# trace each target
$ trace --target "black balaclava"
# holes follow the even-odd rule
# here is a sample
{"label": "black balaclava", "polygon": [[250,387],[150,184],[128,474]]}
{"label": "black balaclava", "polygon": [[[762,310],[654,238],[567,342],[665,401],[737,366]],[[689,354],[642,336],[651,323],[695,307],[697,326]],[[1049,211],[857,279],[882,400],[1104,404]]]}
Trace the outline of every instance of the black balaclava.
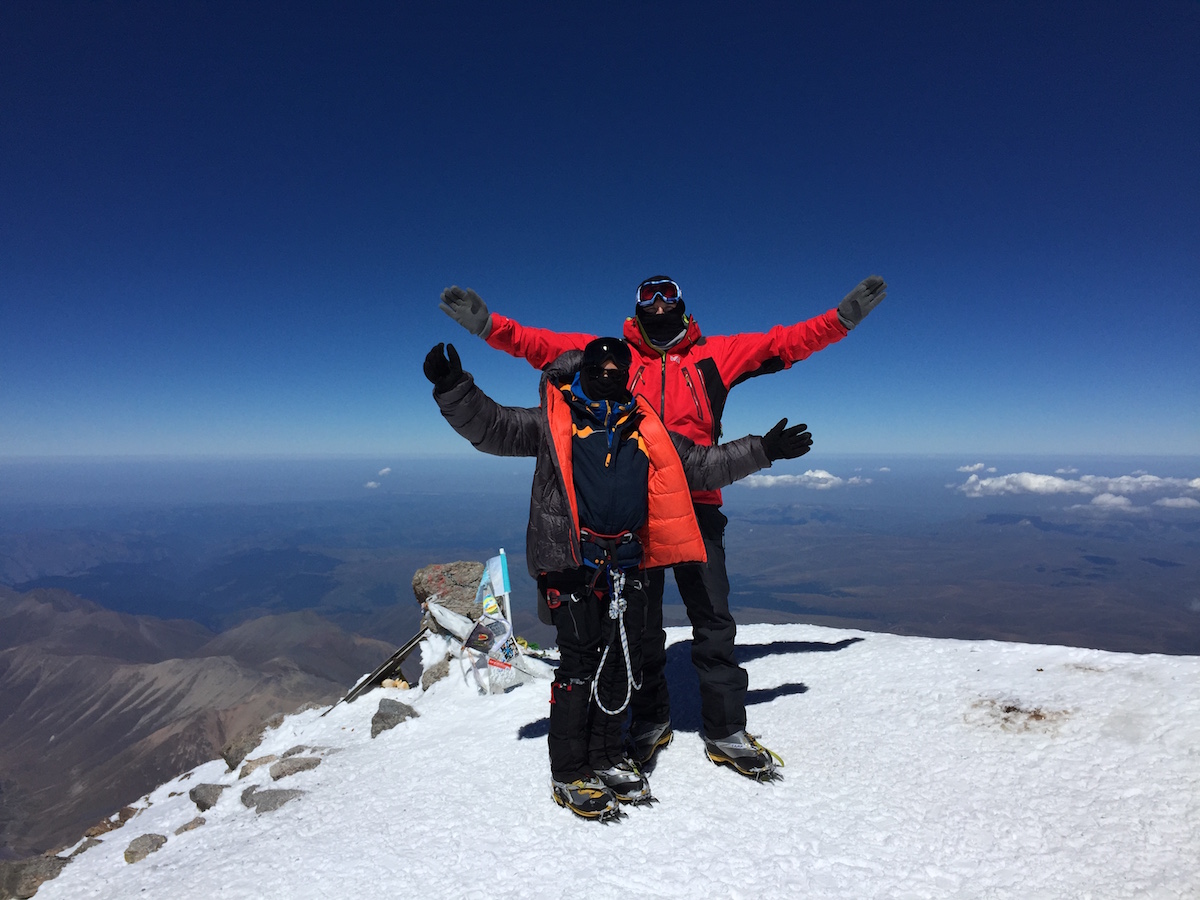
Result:
{"label": "black balaclava", "polygon": [[656,314],[652,308],[637,308],[636,316],[650,342],[657,346],[666,346],[672,344],[676,338],[682,336],[686,328],[684,320],[685,305],[683,300],[678,300],[671,309],[666,309],[660,314]]}
{"label": "black balaclava", "polygon": [[[584,349],[579,377],[581,387],[588,399],[595,401],[625,401],[629,399],[628,380],[632,354],[624,341],[618,338],[607,337],[594,339]],[[616,364],[617,369],[610,377],[602,368],[604,362],[610,360]]]}
{"label": "black balaclava", "polygon": [[[652,307],[636,306],[635,314],[645,334],[653,345],[663,348],[673,345],[685,333],[686,325],[684,319],[685,305],[680,293],[678,300],[668,309],[664,309],[662,313],[655,313]],[[645,280],[639,286],[639,290],[649,283],[672,281],[668,276],[658,275]]]}

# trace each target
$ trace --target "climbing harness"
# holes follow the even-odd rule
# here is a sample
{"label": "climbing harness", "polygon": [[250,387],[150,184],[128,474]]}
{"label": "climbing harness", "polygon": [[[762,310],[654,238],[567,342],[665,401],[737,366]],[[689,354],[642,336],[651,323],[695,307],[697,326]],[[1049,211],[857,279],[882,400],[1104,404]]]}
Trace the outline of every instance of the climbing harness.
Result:
{"label": "climbing harness", "polygon": [[603,558],[588,561],[589,565],[596,564],[597,570],[589,586],[589,593],[594,592],[602,574],[606,577],[609,599],[608,617],[616,622],[627,675],[626,694],[620,706],[615,710],[607,708],[601,700],[599,690],[600,677],[613,644],[611,640],[604,648],[595,675],[592,680],[591,695],[598,708],[607,715],[617,715],[625,711],[631,699],[633,690],[640,690],[642,684],[634,678],[624,616],[628,604],[624,594],[626,574],[616,563],[616,547],[635,541],[637,536],[627,530],[618,535],[602,535],[585,528],[580,529],[581,540],[591,543],[603,551]]}

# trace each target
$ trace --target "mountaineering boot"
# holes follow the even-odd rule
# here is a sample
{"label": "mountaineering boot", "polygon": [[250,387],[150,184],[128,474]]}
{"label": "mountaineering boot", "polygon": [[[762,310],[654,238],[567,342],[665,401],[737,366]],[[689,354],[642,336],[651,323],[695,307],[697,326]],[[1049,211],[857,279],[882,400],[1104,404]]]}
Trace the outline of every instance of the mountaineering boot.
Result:
{"label": "mountaineering boot", "polygon": [[619,802],[637,805],[653,801],[648,781],[634,761],[628,758],[610,767],[596,770],[596,775],[613,793]]}
{"label": "mountaineering boot", "polygon": [[673,730],[669,720],[659,723],[633,722],[630,728],[630,740],[632,744],[632,758],[643,766],[649,764],[659,749],[667,746],[673,740]]}
{"label": "mountaineering boot", "polygon": [[728,765],[742,774],[760,781],[771,780],[779,776],[776,770],[776,760],[782,766],[782,759],[759,743],[756,738],[742,730],[726,738],[715,740],[704,737],[706,754],[710,760],[717,764]]}
{"label": "mountaineering boot", "polygon": [[553,797],[556,803],[583,818],[603,821],[621,817],[616,795],[604,782],[593,776],[566,782],[551,779]]}

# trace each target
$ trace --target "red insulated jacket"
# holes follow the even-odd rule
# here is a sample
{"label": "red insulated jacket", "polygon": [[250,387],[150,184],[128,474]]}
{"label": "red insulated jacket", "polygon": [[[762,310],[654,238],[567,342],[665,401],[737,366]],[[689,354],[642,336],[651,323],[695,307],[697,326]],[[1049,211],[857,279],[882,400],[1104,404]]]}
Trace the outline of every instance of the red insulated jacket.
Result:
{"label": "red insulated jacket", "polygon": [[[693,317],[686,317],[686,334],[680,342],[665,351],[651,345],[635,317],[626,318],[623,333],[632,353],[630,389],[653,407],[668,428],[706,447],[718,442],[721,432],[721,419],[729,390],[747,378],[779,371],[842,339],[848,332],[838,318],[836,307],[817,317],[788,326],[775,326],[767,332],[704,337]],[[492,313],[488,345],[543,368],[567,350],[582,349],[596,336],[582,333],[562,333],[524,326],[500,314]],[[720,490],[692,492],[694,502],[721,504]]]}

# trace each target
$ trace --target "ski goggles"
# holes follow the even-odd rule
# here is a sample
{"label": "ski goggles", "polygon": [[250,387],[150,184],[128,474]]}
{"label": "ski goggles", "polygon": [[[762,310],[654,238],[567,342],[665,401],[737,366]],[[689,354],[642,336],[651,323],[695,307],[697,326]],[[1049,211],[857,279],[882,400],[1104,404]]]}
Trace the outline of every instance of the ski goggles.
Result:
{"label": "ski goggles", "polygon": [[620,369],[628,371],[632,361],[631,353],[627,344],[621,338],[596,338],[585,347],[581,365],[585,370],[595,366],[603,367],[603,363],[610,360]]}
{"label": "ski goggles", "polygon": [[678,284],[670,279],[663,279],[654,279],[644,282],[639,286],[637,294],[637,306],[642,307],[648,307],[660,299],[665,303],[672,304],[683,298]]}
{"label": "ski goggles", "polygon": [[608,369],[602,364],[592,364],[582,367],[581,371],[591,379],[602,382],[614,382],[622,384],[627,384],[629,373],[629,366]]}

